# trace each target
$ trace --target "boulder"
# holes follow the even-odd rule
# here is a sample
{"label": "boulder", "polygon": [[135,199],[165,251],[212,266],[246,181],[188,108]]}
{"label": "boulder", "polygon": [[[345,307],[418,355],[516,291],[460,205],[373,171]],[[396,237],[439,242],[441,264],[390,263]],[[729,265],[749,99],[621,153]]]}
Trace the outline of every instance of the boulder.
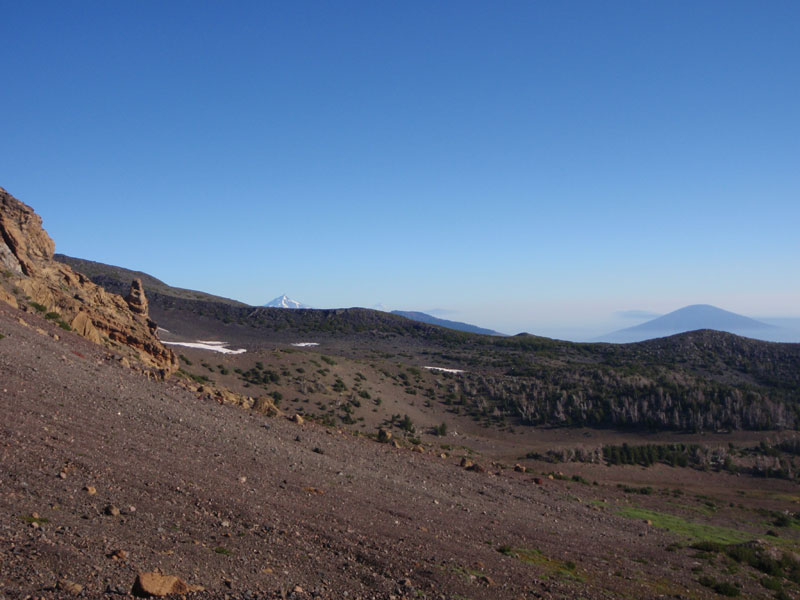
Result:
{"label": "boulder", "polygon": [[182,580],[175,576],[163,575],[156,572],[144,572],[138,574],[133,586],[132,591],[133,595],[140,597],[163,597],[172,594],[185,594],[191,591],[189,586]]}

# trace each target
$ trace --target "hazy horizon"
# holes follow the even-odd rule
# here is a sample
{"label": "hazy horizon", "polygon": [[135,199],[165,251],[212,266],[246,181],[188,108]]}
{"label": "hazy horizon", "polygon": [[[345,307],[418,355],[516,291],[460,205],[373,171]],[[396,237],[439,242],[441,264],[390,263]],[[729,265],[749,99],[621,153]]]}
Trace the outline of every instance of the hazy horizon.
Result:
{"label": "hazy horizon", "polygon": [[0,28],[7,51],[0,68],[6,88],[0,102],[5,143],[0,148],[0,185],[38,212],[61,253],[146,272],[170,284],[262,304],[283,293],[315,307],[384,306],[400,310],[443,310],[440,316],[512,334],[522,331],[567,339],[589,339],[690,304],[706,303],[753,318],[799,317],[800,199],[800,77],[796,28],[800,4],[788,2],[567,3],[302,3],[92,2],[77,6],[56,2],[6,3]]}

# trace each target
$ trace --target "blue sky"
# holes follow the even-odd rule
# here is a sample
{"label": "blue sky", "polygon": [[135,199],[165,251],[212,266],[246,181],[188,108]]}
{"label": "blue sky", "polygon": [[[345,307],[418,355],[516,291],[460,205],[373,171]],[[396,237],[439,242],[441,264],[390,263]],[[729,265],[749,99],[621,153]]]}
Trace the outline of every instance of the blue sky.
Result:
{"label": "blue sky", "polygon": [[800,5],[796,2],[163,2],[2,2],[0,185],[38,211],[60,252],[146,271],[176,286],[200,289],[257,304],[284,293],[316,307],[384,305],[405,310],[448,309],[447,316],[511,333],[523,331],[579,339],[633,323],[616,314],[629,309],[662,313],[693,303],[708,303],[753,316],[799,316],[800,296],[800,35]]}

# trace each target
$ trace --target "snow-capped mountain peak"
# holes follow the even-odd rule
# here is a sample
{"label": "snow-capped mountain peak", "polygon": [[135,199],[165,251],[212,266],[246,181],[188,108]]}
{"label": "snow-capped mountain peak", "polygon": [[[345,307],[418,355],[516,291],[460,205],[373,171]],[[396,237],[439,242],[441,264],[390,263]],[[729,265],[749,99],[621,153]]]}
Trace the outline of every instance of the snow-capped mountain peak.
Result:
{"label": "snow-capped mountain peak", "polygon": [[264,307],[272,307],[293,309],[297,309],[310,308],[310,307],[296,300],[290,298],[284,294],[284,295],[277,297],[264,305]]}

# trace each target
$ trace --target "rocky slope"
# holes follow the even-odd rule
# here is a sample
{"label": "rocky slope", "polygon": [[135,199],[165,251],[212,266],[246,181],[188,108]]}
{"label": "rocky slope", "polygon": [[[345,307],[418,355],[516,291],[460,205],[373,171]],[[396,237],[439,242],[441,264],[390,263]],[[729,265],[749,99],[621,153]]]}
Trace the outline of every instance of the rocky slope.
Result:
{"label": "rocky slope", "polygon": [[[60,329],[48,322],[37,332],[36,317],[0,304],[0,481],[0,598],[127,598],[139,573],[159,571],[201,588],[191,598],[330,600],[346,598],[369,600],[480,598],[717,598],[696,579],[696,551],[681,545],[682,538],[653,525],[646,510],[675,510],[670,489],[682,484],[670,479],[661,492],[631,497],[614,482],[622,472],[603,467],[585,475],[601,479],[597,486],[507,467],[459,447],[439,448],[402,449],[314,424],[272,419],[190,394],[175,381],[149,381],[111,360],[106,350],[70,333],[54,339]],[[764,525],[743,496],[708,521],[736,529],[742,541],[762,536]],[[727,574],[722,567],[706,566],[708,574],[734,581],[745,598],[772,598],[749,566]],[[724,490],[747,484],[727,474],[702,474]],[[784,495],[797,491],[787,482],[758,482],[758,488]],[[695,511],[704,504],[688,495],[681,501]],[[683,518],[698,519],[699,513],[686,510]],[[787,528],[783,544],[795,538]]]}
{"label": "rocky slope", "polygon": [[140,281],[133,285],[127,301],[118,295],[109,293],[82,274],[74,272],[70,267],[54,260],[54,243],[43,228],[41,218],[29,207],[0,187],[0,299],[13,306],[32,312],[41,312],[45,317],[58,323],[66,330],[73,330],[96,343],[106,345],[125,357],[140,362],[162,377],[177,370],[177,360],[173,352],[162,345],[156,334],[157,326],[149,317]]}

